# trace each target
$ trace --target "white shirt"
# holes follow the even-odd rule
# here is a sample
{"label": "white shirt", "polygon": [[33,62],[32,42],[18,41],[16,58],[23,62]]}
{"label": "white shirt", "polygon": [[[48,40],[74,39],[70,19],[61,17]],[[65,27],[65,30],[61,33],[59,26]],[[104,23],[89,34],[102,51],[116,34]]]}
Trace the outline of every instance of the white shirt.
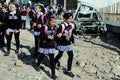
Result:
{"label": "white shirt", "polygon": [[16,15],[16,11],[12,12],[9,13],[12,14],[13,17],[15,13]]}
{"label": "white shirt", "polygon": [[37,14],[37,19],[44,13],[40,12],[38,13]]}

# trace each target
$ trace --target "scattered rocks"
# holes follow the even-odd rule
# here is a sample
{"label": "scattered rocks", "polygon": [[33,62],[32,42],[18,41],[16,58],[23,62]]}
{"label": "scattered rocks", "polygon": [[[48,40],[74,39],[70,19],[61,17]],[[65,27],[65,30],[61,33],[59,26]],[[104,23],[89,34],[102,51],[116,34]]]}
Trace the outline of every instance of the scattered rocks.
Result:
{"label": "scattered rocks", "polygon": [[120,66],[117,66],[113,68],[112,71],[115,75],[120,76]]}
{"label": "scattered rocks", "polygon": [[114,56],[117,56],[119,54],[116,52],[111,52],[110,54]]}
{"label": "scattered rocks", "polygon": [[80,65],[80,61],[76,61],[76,64],[79,68]]}
{"label": "scattered rocks", "polygon": [[81,59],[78,60],[80,61],[76,61],[76,65],[79,67],[83,68],[87,63],[86,64],[87,60],[85,58],[81,58]]}
{"label": "scattered rocks", "polygon": [[111,79],[115,76],[114,75],[110,73],[100,72],[102,71],[97,71],[96,75],[98,79],[99,80],[113,80]]}
{"label": "scattered rocks", "polygon": [[92,78],[92,77],[85,73],[82,73],[76,76],[80,78],[80,80],[95,80],[93,79]]}
{"label": "scattered rocks", "polygon": [[95,74],[97,71],[97,69],[92,65],[87,65],[84,67],[84,71],[91,74]]}
{"label": "scattered rocks", "polygon": [[42,77],[34,76],[30,76],[29,75],[28,80],[42,80]]}
{"label": "scattered rocks", "polygon": [[19,60],[17,62],[16,60],[15,66],[17,67],[21,67],[23,64],[23,62]]}

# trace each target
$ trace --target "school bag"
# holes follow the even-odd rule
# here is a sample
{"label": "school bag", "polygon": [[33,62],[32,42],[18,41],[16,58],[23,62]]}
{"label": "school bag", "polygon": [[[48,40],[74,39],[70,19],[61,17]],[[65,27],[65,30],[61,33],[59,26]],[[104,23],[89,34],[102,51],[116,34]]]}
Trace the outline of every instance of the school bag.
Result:
{"label": "school bag", "polygon": [[[67,33],[64,34],[65,30],[65,28],[66,28],[64,23],[61,23],[62,30],[62,34],[66,36],[67,35],[69,34]],[[61,38],[56,37],[56,42],[58,45],[61,41]],[[70,23],[72,29],[71,30],[73,31],[75,27],[76,26],[72,23]],[[58,27],[59,29],[59,26]]]}
{"label": "school bag", "polygon": [[[64,32],[65,28],[65,24],[61,24],[62,28],[62,34]],[[72,32],[75,27],[74,24],[70,23],[70,24],[72,28],[72,30],[71,28]]]}
{"label": "school bag", "polygon": [[46,13],[45,15],[44,13],[41,17],[42,22],[44,25],[45,21]]}

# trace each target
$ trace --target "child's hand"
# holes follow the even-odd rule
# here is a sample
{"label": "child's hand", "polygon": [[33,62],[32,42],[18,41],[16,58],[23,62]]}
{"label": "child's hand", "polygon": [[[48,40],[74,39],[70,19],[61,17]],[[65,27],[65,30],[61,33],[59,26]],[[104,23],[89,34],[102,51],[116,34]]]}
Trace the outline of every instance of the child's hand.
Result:
{"label": "child's hand", "polygon": [[48,39],[52,39],[51,40],[55,38],[52,36],[48,36]]}
{"label": "child's hand", "polygon": [[37,27],[40,28],[43,26],[40,24],[38,24]]}
{"label": "child's hand", "polygon": [[6,33],[8,35],[10,35],[10,32],[7,28]]}
{"label": "child's hand", "polygon": [[0,21],[0,26],[2,24]]}
{"label": "child's hand", "polygon": [[18,33],[19,31],[20,30],[15,30],[15,33]]}
{"label": "child's hand", "polygon": [[69,40],[69,36],[66,36],[66,40]]}
{"label": "child's hand", "polygon": [[33,23],[33,27],[37,26],[37,23]]}

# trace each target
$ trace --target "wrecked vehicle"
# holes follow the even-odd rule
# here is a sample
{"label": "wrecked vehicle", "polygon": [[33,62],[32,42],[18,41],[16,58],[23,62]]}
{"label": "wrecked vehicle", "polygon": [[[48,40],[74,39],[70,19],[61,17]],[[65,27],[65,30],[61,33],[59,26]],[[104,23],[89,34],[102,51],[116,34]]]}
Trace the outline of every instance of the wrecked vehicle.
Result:
{"label": "wrecked vehicle", "polygon": [[80,11],[77,13],[75,18],[74,21],[75,22],[77,27],[77,32],[78,30],[80,34],[83,34],[89,31],[99,33],[105,33],[107,31],[106,24],[103,22],[101,17],[97,11],[93,10],[86,10],[88,11],[83,10],[85,11]]}

